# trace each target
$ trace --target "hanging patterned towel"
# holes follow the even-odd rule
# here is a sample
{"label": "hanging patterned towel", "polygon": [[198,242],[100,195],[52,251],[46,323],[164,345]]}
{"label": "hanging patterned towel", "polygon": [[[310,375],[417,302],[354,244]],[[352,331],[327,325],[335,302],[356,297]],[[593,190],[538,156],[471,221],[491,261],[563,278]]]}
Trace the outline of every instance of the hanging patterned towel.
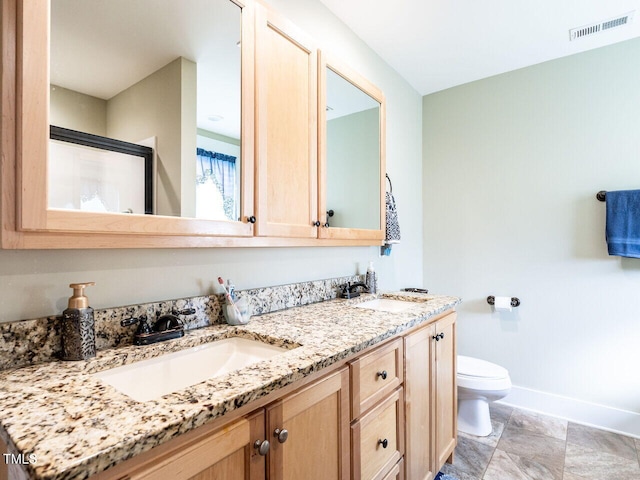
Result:
{"label": "hanging patterned towel", "polygon": [[387,173],[386,177],[389,183],[390,190],[386,192],[386,227],[385,244],[389,245],[392,244],[399,243],[401,238],[397,212],[395,200],[393,196],[391,181]]}

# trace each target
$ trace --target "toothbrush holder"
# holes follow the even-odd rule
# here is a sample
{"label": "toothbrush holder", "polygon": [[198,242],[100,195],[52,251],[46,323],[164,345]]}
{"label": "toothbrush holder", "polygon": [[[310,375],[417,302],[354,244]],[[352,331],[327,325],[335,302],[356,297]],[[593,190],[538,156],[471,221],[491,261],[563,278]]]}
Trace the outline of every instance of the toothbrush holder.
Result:
{"label": "toothbrush holder", "polygon": [[[231,304],[227,303],[223,304],[223,314],[228,324],[234,326],[247,324],[249,322],[251,315],[250,303],[247,297],[241,297],[235,301],[235,306],[237,307],[237,311]],[[239,311],[240,316],[237,315]]]}

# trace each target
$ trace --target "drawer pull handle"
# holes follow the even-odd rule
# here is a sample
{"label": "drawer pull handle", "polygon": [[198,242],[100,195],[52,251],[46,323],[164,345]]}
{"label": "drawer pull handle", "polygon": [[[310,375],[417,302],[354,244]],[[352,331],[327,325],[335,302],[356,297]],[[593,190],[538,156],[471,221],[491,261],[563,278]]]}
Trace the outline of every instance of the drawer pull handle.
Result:
{"label": "drawer pull handle", "polygon": [[261,456],[265,456],[268,452],[270,448],[270,446],[269,441],[265,440],[264,441],[256,440],[254,444],[254,448],[256,448]]}
{"label": "drawer pull handle", "polygon": [[378,440],[378,444],[382,445],[382,446],[385,450],[388,446],[388,441],[385,437],[385,439],[380,439]]}
{"label": "drawer pull handle", "polygon": [[386,380],[388,375],[386,371],[384,370],[381,372],[377,372],[377,377],[380,377],[384,380]]}
{"label": "drawer pull handle", "polygon": [[288,431],[285,429],[279,430],[281,429],[275,429],[274,432],[274,437],[276,437],[277,438],[279,443],[284,443],[287,441],[288,437]]}

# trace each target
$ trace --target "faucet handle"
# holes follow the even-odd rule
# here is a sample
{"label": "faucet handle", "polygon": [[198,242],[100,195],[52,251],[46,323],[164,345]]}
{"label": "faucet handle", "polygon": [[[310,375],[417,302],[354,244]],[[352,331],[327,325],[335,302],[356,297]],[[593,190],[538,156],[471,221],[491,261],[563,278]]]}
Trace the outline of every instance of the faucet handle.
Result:
{"label": "faucet handle", "polygon": [[122,327],[125,327],[133,325],[139,322],[139,318],[134,317],[130,317],[130,318],[123,319],[120,323]]}
{"label": "faucet handle", "polygon": [[135,334],[151,333],[151,328],[148,323],[146,315],[142,315],[138,317],[132,317],[124,319],[120,322],[121,326],[125,327],[133,325],[137,323],[138,327]]}

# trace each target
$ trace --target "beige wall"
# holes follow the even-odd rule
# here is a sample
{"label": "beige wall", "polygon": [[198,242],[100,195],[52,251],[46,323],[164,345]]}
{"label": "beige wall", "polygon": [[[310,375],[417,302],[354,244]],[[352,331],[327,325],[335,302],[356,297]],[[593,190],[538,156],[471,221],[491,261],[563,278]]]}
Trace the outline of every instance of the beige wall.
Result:
{"label": "beige wall", "polygon": [[92,306],[97,308],[183,297],[211,292],[218,275],[232,278],[239,289],[333,277],[365,271],[369,260],[373,260],[380,277],[380,288],[389,289],[422,284],[422,234],[420,193],[421,157],[421,96],[350,31],[317,0],[279,0],[273,2],[274,6],[315,37],[329,50],[384,91],[387,102],[387,120],[388,170],[393,178],[403,237],[402,244],[395,246],[391,257],[378,258],[379,249],[375,247],[275,248],[222,249],[31,251],[0,251],[0,322],[57,314],[63,310],[70,295],[69,283],[93,280],[98,284],[87,291]]}
{"label": "beige wall", "polygon": [[[425,96],[423,100],[424,164],[424,276],[426,285],[463,296],[458,325],[459,352],[499,363],[509,370],[515,385],[640,413],[640,377],[636,371],[640,361],[640,260],[608,256],[604,237],[605,205],[594,198],[598,190],[640,189],[640,38],[516,71]],[[511,313],[494,314],[485,299],[489,295],[518,296],[523,304]]]}
{"label": "beige wall", "polygon": [[[177,59],[110,99],[108,103],[107,116],[108,132],[107,136],[131,142],[138,142],[154,136],[158,137],[157,154],[157,181],[156,188],[157,214],[164,215],[193,216],[195,209],[195,186],[193,174],[195,170],[196,130],[195,95],[196,83],[196,64],[183,58]],[[190,167],[191,176],[185,180],[183,172]]]}
{"label": "beige wall", "polygon": [[50,90],[50,124],[57,126],[82,131],[96,135],[105,136],[107,131],[106,119],[107,103],[105,100],[87,95],[55,85],[51,85]]}

